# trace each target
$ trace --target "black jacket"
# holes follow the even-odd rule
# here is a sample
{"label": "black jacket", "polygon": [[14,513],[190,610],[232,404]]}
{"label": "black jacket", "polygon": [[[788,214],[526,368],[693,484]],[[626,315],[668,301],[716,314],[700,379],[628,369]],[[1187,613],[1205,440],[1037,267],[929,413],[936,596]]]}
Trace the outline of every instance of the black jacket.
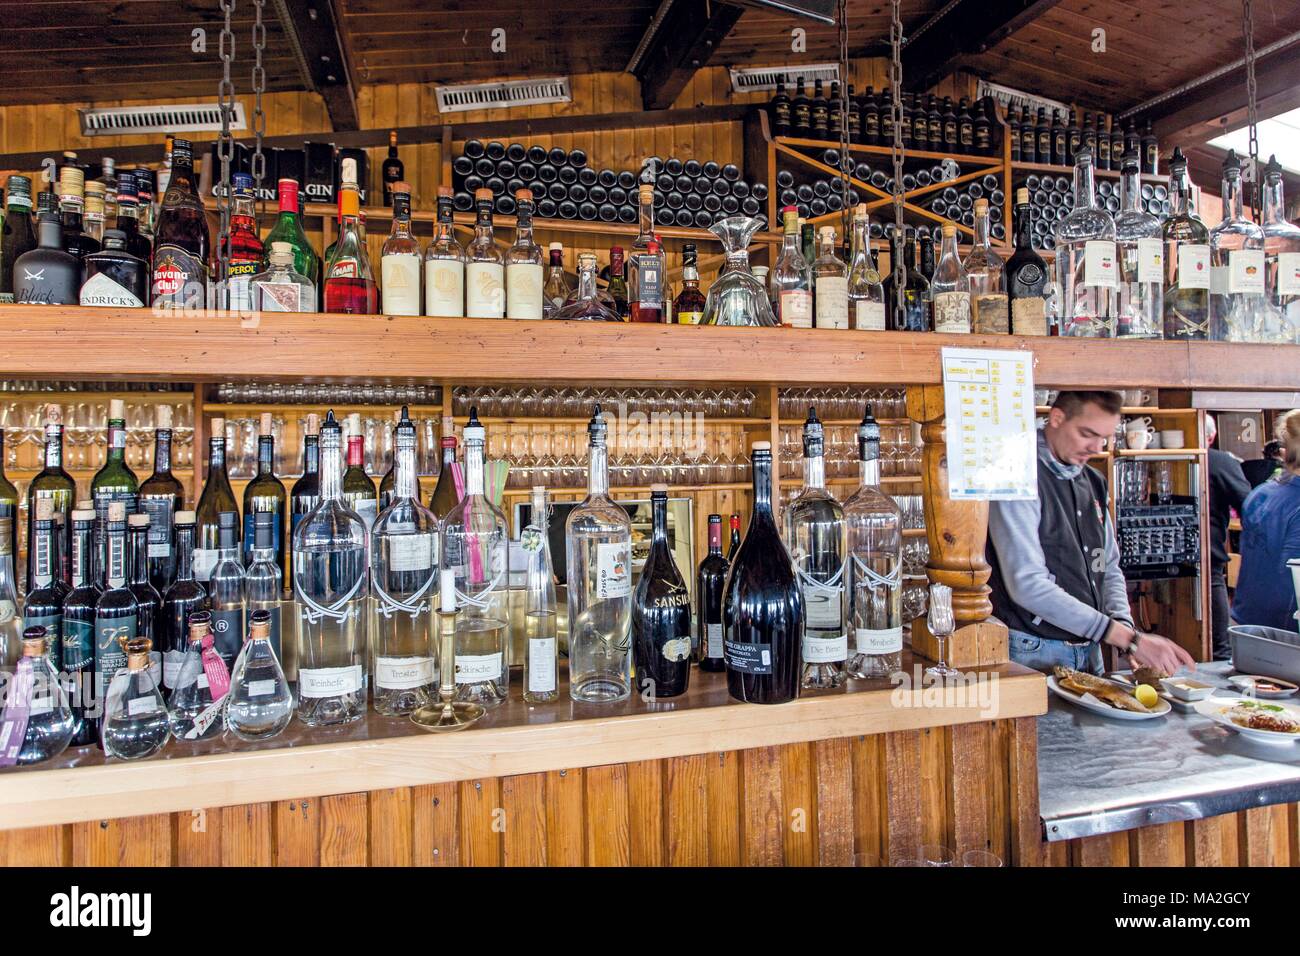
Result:
{"label": "black jacket", "polygon": [[1217,569],[1227,565],[1228,559],[1226,547],[1227,529],[1230,518],[1229,509],[1234,509],[1240,514],[1245,499],[1252,489],[1243,472],[1242,465],[1235,457],[1222,450],[1210,448],[1208,462],[1209,486],[1209,524],[1211,565]]}

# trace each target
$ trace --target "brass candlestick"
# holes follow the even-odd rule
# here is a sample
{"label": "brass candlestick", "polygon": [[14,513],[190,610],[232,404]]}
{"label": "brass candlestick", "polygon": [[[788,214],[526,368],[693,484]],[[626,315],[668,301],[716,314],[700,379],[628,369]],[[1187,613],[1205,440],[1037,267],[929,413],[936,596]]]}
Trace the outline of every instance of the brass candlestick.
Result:
{"label": "brass candlestick", "polygon": [[441,611],[439,615],[440,650],[440,673],[439,702],[424,705],[411,712],[412,722],[429,731],[453,731],[465,729],[484,715],[484,708],[476,703],[453,700],[455,692],[455,647],[456,613],[454,577],[445,571],[441,583]]}

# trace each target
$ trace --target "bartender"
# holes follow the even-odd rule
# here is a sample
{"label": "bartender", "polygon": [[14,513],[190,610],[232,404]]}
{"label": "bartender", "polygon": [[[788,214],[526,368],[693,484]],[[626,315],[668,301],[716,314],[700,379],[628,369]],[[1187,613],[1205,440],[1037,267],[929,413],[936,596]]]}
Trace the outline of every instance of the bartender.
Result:
{"label": "bartender", "polygon": [[992,567],[991,588],[994,614],[1008,626],[1010,659],[1046,673],[1058,665],[1095,674],[1103,673],[1102,642],[1127,653],[1136,666],[1147,665],[1169,674],[1194,662],[1188,653],[1169,639],[1137,630],[1131,613],[1114,530],[1108,515],[1106,485],[1101,475],[1087,464],[1091,457],[1102,453],[1107,439],[1116,433],[1122,405],[1120,393],[1108,391],[1061,391],[1037,434],[1037,499],[990,502],[988,559]]}

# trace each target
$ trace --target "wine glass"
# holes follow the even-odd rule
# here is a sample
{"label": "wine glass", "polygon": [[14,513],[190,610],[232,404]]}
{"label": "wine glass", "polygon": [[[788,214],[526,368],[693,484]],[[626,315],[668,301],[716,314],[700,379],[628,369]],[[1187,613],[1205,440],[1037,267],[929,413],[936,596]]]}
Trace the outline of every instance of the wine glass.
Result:
{"label": "wine glass", "polygon": [[959,671],[947,665],[944,650],[946,641],[956,628],[951,604],[952,592],[951,587],[936,583],[931,585],[927,625],[938,644],[939,652],[939,661],[925,671],[926,675],[941,681],[951,676],[959,676]]}

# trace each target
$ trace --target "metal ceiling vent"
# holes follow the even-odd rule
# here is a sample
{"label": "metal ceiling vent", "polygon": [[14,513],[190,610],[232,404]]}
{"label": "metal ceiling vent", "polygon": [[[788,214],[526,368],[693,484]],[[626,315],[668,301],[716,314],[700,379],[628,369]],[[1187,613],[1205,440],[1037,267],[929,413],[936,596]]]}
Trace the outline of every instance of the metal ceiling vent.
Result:
{"label": "metal ceiling vent", "polygon": [[793,91],[801,78],[810,89],[816,80],[831,81],[840,81],[839,65],[835,63],[801,66],[729,69],[733,93],[740,93],[758,91],[775,91],[778,80],[784,77],[787,90]]}
{"label": "metal ceiling vent", "polygon": [[457,112],[484,109],[499,109],[542,104],[572,102],[569,77],[563,76],[536,79],[448,85],[438,87],[436,91],[439,113]]}
{"label": "metal ceiling vent", "polygon": [[[219,132],[221,128],[221,110],[218,102],[148,106],[92,108],[78,110],[82,136],[185,132]],[[235,102],[231,130],[246,130],[245,114],[242,103]]]}

